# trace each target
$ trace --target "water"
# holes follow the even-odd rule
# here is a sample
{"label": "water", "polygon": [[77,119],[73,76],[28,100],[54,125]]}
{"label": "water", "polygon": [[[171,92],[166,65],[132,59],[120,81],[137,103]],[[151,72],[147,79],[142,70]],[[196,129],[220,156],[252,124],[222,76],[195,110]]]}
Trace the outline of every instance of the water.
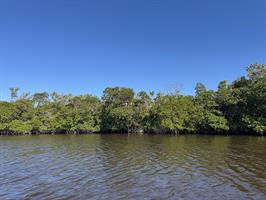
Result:
{"label": "water", "polygon": [[75,136],[28,136],[0,137],[0,200],[8,199],[12,200],[21,199],[61,199],[139,199],[257,199],[266,199],[266,137],[232,136],[144,136],[110,135],[85,135]]}

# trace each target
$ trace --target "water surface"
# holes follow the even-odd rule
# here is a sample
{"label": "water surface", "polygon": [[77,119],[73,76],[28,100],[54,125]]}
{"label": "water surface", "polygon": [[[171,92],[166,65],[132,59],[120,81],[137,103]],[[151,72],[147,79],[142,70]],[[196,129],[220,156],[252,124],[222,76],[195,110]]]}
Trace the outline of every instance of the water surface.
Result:
{"label": "water surface", "polygon": [[262,137],[234,136],[148,136],[104,135],[87,135],[65,136],[20,136],[0,137],[0,200],[8,199],[12,200],[21,199],[59,199],[161,199],[266,199],[266,138]]}

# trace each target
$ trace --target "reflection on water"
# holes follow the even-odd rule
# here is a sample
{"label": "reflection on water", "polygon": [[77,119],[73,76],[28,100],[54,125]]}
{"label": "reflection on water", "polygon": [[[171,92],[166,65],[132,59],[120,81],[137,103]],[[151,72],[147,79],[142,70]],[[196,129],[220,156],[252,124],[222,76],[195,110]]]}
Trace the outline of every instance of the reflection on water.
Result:
{"label": "reflection on water", "polygon": [[234,136],[148,136],[102,135],[85,135],[75,136],[30,136],[0,137],[0,199],[83,199],[223,199],[266,199],[266,138],[262,137]]}

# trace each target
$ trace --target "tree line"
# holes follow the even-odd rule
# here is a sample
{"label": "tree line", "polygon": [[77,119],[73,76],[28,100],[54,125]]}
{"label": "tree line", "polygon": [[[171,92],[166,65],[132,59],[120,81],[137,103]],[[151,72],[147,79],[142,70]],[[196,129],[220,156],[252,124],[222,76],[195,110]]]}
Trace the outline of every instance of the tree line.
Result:
{"label": "tree line", "polygon": [[29,134],[55,134],[106,133],[147,133],[170,134],[183,134],[187,133],[196,134],[245,134],[264,135],[266,131],[266,69],[265,65],[256,63],[247,67],[247,72],[246,76],[241,77],[229,84],[227,81],[221,81],[218,86],[217,90],[208,90],[201,82],[196,85],[194,96],[188,96],[182,95],[178,92],[167,94],[141,91],[136,94],[133,89],[122,87],[106,88],[101,98],[87,94],[87,95],[74,96],[70,94],[64,95],[55,92],[51,94],[43,92],[33,94],[25,93],[18,95],[19,88],[10,88],[10,101],[0,101],[0,135],[6,135]]}

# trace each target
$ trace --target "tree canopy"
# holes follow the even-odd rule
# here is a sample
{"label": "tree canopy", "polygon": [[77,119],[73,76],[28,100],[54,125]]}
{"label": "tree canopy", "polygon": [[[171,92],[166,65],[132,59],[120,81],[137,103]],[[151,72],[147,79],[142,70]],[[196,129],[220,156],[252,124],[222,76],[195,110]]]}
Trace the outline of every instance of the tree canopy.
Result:
{"label": "tree canopy", "polygon": [[195,96],[186,96],[179,93],[167,94],[158,93],[141,91],[137,93],[132,89],[123,87],[105,88],[102,99],[88,94],[77,96],[66,94],[40,92],[33,94],[25,93],[19,94],[19,87],[10,87],[10,102],[4,101],[0,101],[0,134],[40,134],[44,133],[48,134],[61,133],[91,133],[95,132],[112,133],[151,133],[172,134],[193,133],[198,134],[202,133],[215,134],[258,134],[263,135],[266,131],[266,67],[262,64],[252,64],[247,69],[247,75],[239,78],[230,84],[225,79],[219,83],[216,91],[207,89],[203,83],[198,83],[195,88]]}

